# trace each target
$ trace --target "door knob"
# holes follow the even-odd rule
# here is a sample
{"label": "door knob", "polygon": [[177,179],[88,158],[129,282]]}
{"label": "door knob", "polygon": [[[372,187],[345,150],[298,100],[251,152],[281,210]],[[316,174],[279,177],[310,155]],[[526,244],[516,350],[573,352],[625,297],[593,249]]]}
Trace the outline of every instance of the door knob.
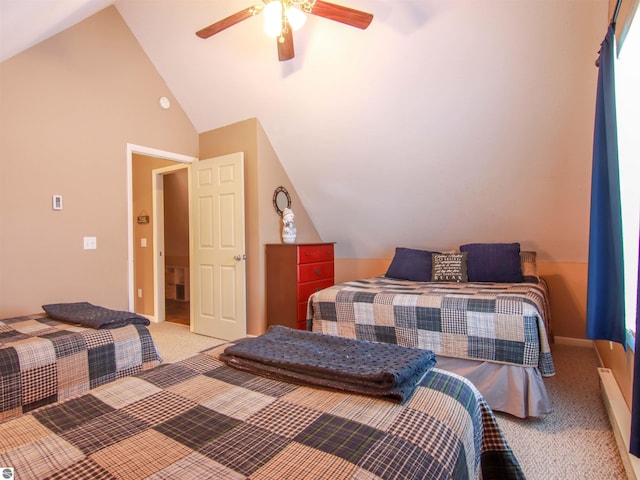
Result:
{"label": "door knob", "polygon": [[238,261],[242,260],[246,260],[246,254],[238,254],[233,257],[234,260]]}

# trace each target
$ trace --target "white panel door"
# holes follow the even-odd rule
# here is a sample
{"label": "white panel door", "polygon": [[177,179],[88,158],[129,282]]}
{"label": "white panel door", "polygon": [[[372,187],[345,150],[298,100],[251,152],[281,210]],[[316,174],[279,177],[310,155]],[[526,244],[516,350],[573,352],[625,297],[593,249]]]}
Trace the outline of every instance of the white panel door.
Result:
{"label": "white panel door", "polygon": [[243,152],[217,157],[192,163],[191,228],[192,255],[191,272],[191,284],[192,332],[227,340],[237,339],[246,336],[246,302],[244,212],[244,183]]}

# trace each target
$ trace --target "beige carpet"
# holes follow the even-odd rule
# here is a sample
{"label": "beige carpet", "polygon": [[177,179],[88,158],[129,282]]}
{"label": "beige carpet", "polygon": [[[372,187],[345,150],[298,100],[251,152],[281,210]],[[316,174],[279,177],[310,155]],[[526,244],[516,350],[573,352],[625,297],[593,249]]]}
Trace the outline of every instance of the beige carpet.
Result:
{"label": "beige carpet", "polygon": [[[553,345],[552,350],[557,372],[556,376],[544,380],[546,384],[554,412],[542,418],[519,419],[506,414],[497,413],[498,420],[509,443],[529,480],[622,480],[627,478],[600,394],[597,374],[598,360],[593,349],[562,345]],[[189,327],[173,323],[166,322],[158,324],[152,323],[150,329],[159,350],[165,362],[173,362],[190,356],[210,347],[221,344],[222,340],[194,334],[189,331]]]}
{"label": "beige carpet", "polygon": [[554,412],[541,418],[523,420],[504,414],[497,414],[498,420],[509,443],[529,480],[621,480],[627,478],[601,395],[597,370],[598,360],[594,349],[554,344],[551,349],[557,372],[556,376],[544,379]]}
{"label": "beige carpet", "polygon": [[156,323],[152,322],[149,327],[151,333],[162,358],[164,363],[172,363],[194,355],[206,349],[223,343],[223,340],[196,334],[190,332],[189,326],[168,322]]}

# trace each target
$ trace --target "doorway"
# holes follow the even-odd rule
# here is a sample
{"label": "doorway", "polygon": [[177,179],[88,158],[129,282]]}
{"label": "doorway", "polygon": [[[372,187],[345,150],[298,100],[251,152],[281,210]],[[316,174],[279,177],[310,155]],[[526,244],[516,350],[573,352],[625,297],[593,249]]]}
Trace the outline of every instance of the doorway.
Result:
{"label": "doorway", "polygon": [[[135,216],[145,217],[134,209],[133,167],[135,155],[140,155],[171,162],[154,168],[186,168],[191,171],[189,178],[189,204],[197,206],[188,214],[190,233],[189,273],[190,295],[191,332],[226,339],[240,338],[246,334],[245,245],[244,240],[244,161],[242,152],[200,161],[195,158],[131,144],[127,144],[127,169],[128,219],[129,311],[139,313],[156,322],[165,321],[165,302],[156,300],[164,297],[165,278],[164,259],[161,255],[165,248],[157,249],[158,241],[165,241],[159,229],[153,233],[153,248],[146,248],[147,253],[153,253],[148,264],[142,266],[145,273],[152,275],[150,291],[156,295],[146,295],[137,288],[134,272],[141,266],[135,262],[134,248],[139,248],[142,240],[138,235],[134,235]],[[153,299],[148,312],[138,312],[135,300],[140,296]],[[153,189],[153,200],[148,211],[160,211],[156,206],[158,192],[164,192],[162,187]],[[212,180],[215,196],[201,195]],[[207,205],[211,206],[210,215],[203,215]],[[205,245],[207,239],[213,240],[212,249]],[[214,257],[211,263],[206,257],[213,251]],[[158,175],[151,175],[151,179],[157,179]]]}
{"label": "doorway", "polygon": [[[164,234],[158,234],[157,224],[152,215],[156,210],[155,206],[157,188],[152,185],[152,179],[158,177],[150,174],[153,169],[164,168],[186,168],[197,158],[127,143],[127,189],[128,241],[128,283],[129,311],[138,313],[156,322],[164,321],[164,301],[158,303],[157,298],[164,298],[164,265],[158,269],[159,251],[156,247],[158,240],[164,241]],[[139,183],[137,169],[141,160],[152,164],[143,177],[147,179],[141,187]],[[142,196],[143,203],[139,202]],[[158,294],[160,288],[162,293]]]}
{"label": "doorway", "polygon": [[153,217],[154,233],[154,269],[156,273],[154,287],[156,302],[155,310],[158,321],[164,320],[189,326],[191,322],[190,303],[190,246],[189,231],[190,227],[189,200],[189,166],[182,164],[173,166],[152,170],[152,180],[154,199]]}

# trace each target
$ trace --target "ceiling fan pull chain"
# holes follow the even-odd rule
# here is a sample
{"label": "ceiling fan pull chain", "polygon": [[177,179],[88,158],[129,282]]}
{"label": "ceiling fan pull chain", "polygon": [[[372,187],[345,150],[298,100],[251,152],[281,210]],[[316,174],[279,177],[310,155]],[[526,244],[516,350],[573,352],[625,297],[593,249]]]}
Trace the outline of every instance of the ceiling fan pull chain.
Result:
{"label": "ceiling fan pull chain", "polygon": [[280,39],[279,38],[280,43],[284,43],[284,37],[288,32],[287,28],[288,24],[288,22],[286,14],[286,6],[284,0],[281,0],[282,9],[281,10],[281,21],[282,23]]}

